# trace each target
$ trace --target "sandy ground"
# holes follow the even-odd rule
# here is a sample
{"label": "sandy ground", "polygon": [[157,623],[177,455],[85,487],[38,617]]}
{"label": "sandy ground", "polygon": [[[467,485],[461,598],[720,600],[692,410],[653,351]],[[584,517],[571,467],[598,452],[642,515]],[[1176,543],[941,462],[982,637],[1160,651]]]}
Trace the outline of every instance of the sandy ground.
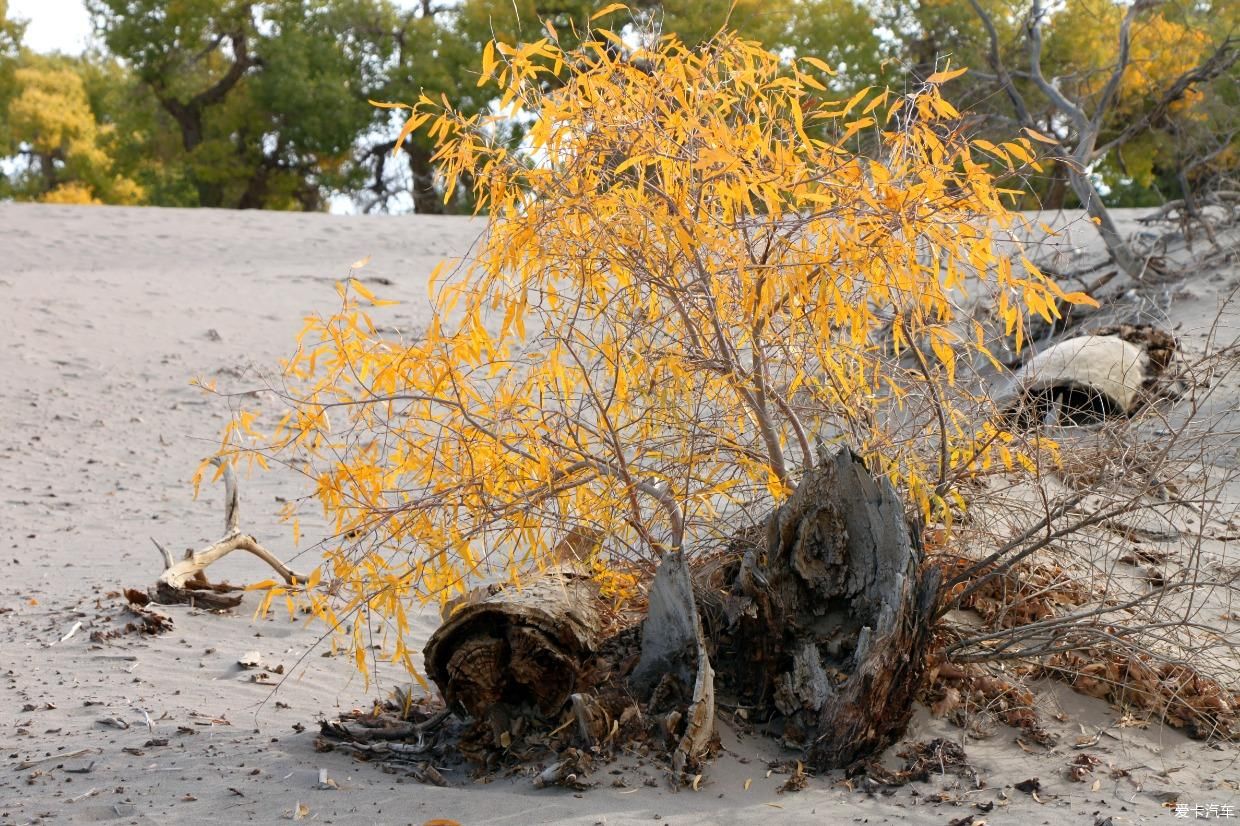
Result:
{"label": "sandy ground", "polygon": [[[426,313],[425,276],[440,258],[467,250],[481,225],[456,218],[366,217],[2,204],[0,210],[0,532],[0,824],[109,821],[123,823],[274,822],[293,817],[330,823],[416,823],[447,817],[465,824],[536,823],[947,823],[974,813],[993,823],[1173,822],[1169,801],[1240,808],[1240,769],[1233,749],[1211,748],[1164,728],[1119,728],[1106,706],[1051,685],[1041,694],[1048,725],[1070,743],[1083,732],[1105,729],[1096,751],[1130,777],[1103,780],[1097,788],[1064,780],[1064,767],[1075,753],[1067,745],[1036,755],[1017,746],[1012,729],[965,747],[987,783],[985,790],[948,777],[876,797],[850,791],[835,777],[816,778],[799,794],[778,794],[783,777],[767,773],[765,760],[783,756],[769,742],[722,733],[726,750],[697,792],[642,785],[654,770],[622,763],[592,791],[535,790],[524,776],[480,783],[456,774],[451,788],[427,787],[313,746],[318,719],[367,703],[401,676],[381,671],[382,686],[364,686],[345,660],[326,656],[317,629],[279,616],[255,622],[246,607],[226,616],[172,607],[176,627],[164,636],[93,643],[89,635],[126,621],[115,591],[151,584],[161,567],[150,536],[174,550],[204,546],[221,533],[220,491],[207,488],[196,502],[188,480],[200,459],[211,452],[228,413],[226,402],[190,386],[190,378],[218,379],[223,390],[258,387],[254,367],[269,369],[288,354],[304,313],[335,307],[333,285],[358,258],[374,256],[363,272],[377,294],[406,302],[385,312],[380,323],[415,330]],[[303,520],[303,556],[295,558],[288,527],[277,520],[280,501],[304,494],[287,475],[269,474],[242,481],[242,527],[305,568],[314,558],[315,523]],[[1222,277],[1190,289],[1173,306],[1183,334],[1198,335],[1232,283]],[[256,681],[236,660],[256,648],[269,666],[285,666],[279,689]],[[268,576],[249,560],[229,558],[218,573],[235,582]],[[965,736],[922,711],[909,737]],[[1043,783],[1037,800],[1010,787],[1033,776]],[[340,788],[317,788],[322,768]],[[958,804],[928,802],[945,788]],[[428,635],[436,618],[427,615],[416,631]],[[986,816],[970,804],[998,803]],[[630,788],[609,785],[621,776]]]}

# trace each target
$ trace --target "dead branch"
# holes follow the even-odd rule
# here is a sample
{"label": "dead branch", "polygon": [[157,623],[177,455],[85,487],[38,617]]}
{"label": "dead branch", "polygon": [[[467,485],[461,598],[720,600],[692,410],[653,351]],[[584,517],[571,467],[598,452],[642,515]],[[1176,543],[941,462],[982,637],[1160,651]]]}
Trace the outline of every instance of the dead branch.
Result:
{"label": "dead branch", "polygon": [[[1096,145],[1106,114],[1113,101],[1129,62],[1131,26],[1138,15],[1157,4],[1159,0],[1143,0],[1130,6],[1124,16],[1118,38],[1118,58],[1092,117],[1076,102],[1069,99],[1042,71],[1041,60],[1043,50],[1042,27],[1046,13],[1042,0],[1034,0],[1025,27],[1029,77],[1055,108],[1067,117],[1076,133],[1074,147],[1057,146],[1067,170],[1069,183],[1089,215],[1096,221],[1099,233],[1116,264],[1130,276],[1139,280],[1153,264],[1135,253],[1119,231],[1087,171],[1090,164],[1099,157]],[[983,24],[989,39],[988,60],[1023,126],[1032,129],[1039,128],[1030,115],[1030,109],[1004,66],[999,52],[997,31],[989,14],[976,0],[971,0],[971,6]]]}
{"label": "dead branch", "polygon": [[304,585],[308,578],[294,572],[252,536],[239,532],[239,496],[237,482],[230,463],[214,458],[211,464],[220,467],[225,486],[225,537],[200,551],[187,551],[182,561],[174,561],[171,554],[159,543],[152,539],[163,557],[165,569],[149,592],[153,602],[164,604],[188,603],[214,608],[231,608],[240,604],[241,596],[225,596],[229,592],[244,589],[223,583],[211,584],[204,573],[210,565],[237,550],[243,550],[254,555],[266,563],[288,584],[293,586]]}
{"label": "dead branch", "polygon": [[1203,63],[1181,74],[1165,91],[1154,107],[1128,125],[1114,138],[1095,150],[1094,158],[1101,157],[1149,129],[1166,115],[1170,107],[1182,99],[1193,87],[1213,80],[1229,70],[1240,58],[1240,39],[1229,35]]}

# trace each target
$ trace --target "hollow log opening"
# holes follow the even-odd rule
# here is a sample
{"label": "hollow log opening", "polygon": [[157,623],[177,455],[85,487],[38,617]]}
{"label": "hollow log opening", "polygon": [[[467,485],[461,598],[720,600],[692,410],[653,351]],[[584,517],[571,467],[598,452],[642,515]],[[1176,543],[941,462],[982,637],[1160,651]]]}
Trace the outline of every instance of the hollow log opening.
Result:
{"label": "hollow log opening", "polygon": [[585,660],[598,650],[603,626],[596,584],[579,573],[557,572],[540,577],[524,588],[485,589],[472,601],[457,607],[430,638],[424,653],[428,674],[436,682],[449,706],[462,709],[476,720],[489,722],[501,729],[513,715],[531,713],[549,720],[560,712],[578,687]]}

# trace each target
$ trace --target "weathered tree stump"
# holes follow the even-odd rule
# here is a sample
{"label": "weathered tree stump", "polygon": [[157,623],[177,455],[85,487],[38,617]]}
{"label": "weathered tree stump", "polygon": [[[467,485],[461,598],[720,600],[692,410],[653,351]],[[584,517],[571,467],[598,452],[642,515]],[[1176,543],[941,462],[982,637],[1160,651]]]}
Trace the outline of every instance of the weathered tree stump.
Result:
{"label": "weathered tree stump", "polygon": [[648,596],[649,610],[642,626],[641,657],[630,679],[638,697],[646,701],[669,680],[675,681],[685,696],[684,708],[671,711],[676,722],[671,731],[677,738],[672,754],[672,765],[676,774],[696,764],[708,749],[714,736],[714,713],[715,709],[714,676],[687,561],[682,550],[666,552],[660,563]]}
{"label": "weathered tree stump", "polygon": [[808,765],[819,770],[847,767],[893,743],[905,730],[922,673],[939,579],[934,569],[921,573],[922,552],[896,492],[887,479],[873,477],[854,453],[844,449],[809,471],[790,498],[768,518],[765,537],[750,537],[731,578],[731,589],[707,634],[716,646],[714,657],[725,688],[760,717],[776,714],[786,745],[805,749]]}

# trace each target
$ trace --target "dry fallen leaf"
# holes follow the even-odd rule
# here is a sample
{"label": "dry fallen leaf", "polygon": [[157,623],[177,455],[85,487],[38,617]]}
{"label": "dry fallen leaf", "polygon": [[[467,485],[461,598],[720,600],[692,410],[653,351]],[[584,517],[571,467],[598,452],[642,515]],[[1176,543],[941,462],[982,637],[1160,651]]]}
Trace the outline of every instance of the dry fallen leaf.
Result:
{"label": "dry fallen leaf", "polygon": [[957,688],[953,687],[949,687],[945,689],[943,697],[931,706],[931,714],[935,717],[943,717],[958,706],[960,704],[961,694]]}

